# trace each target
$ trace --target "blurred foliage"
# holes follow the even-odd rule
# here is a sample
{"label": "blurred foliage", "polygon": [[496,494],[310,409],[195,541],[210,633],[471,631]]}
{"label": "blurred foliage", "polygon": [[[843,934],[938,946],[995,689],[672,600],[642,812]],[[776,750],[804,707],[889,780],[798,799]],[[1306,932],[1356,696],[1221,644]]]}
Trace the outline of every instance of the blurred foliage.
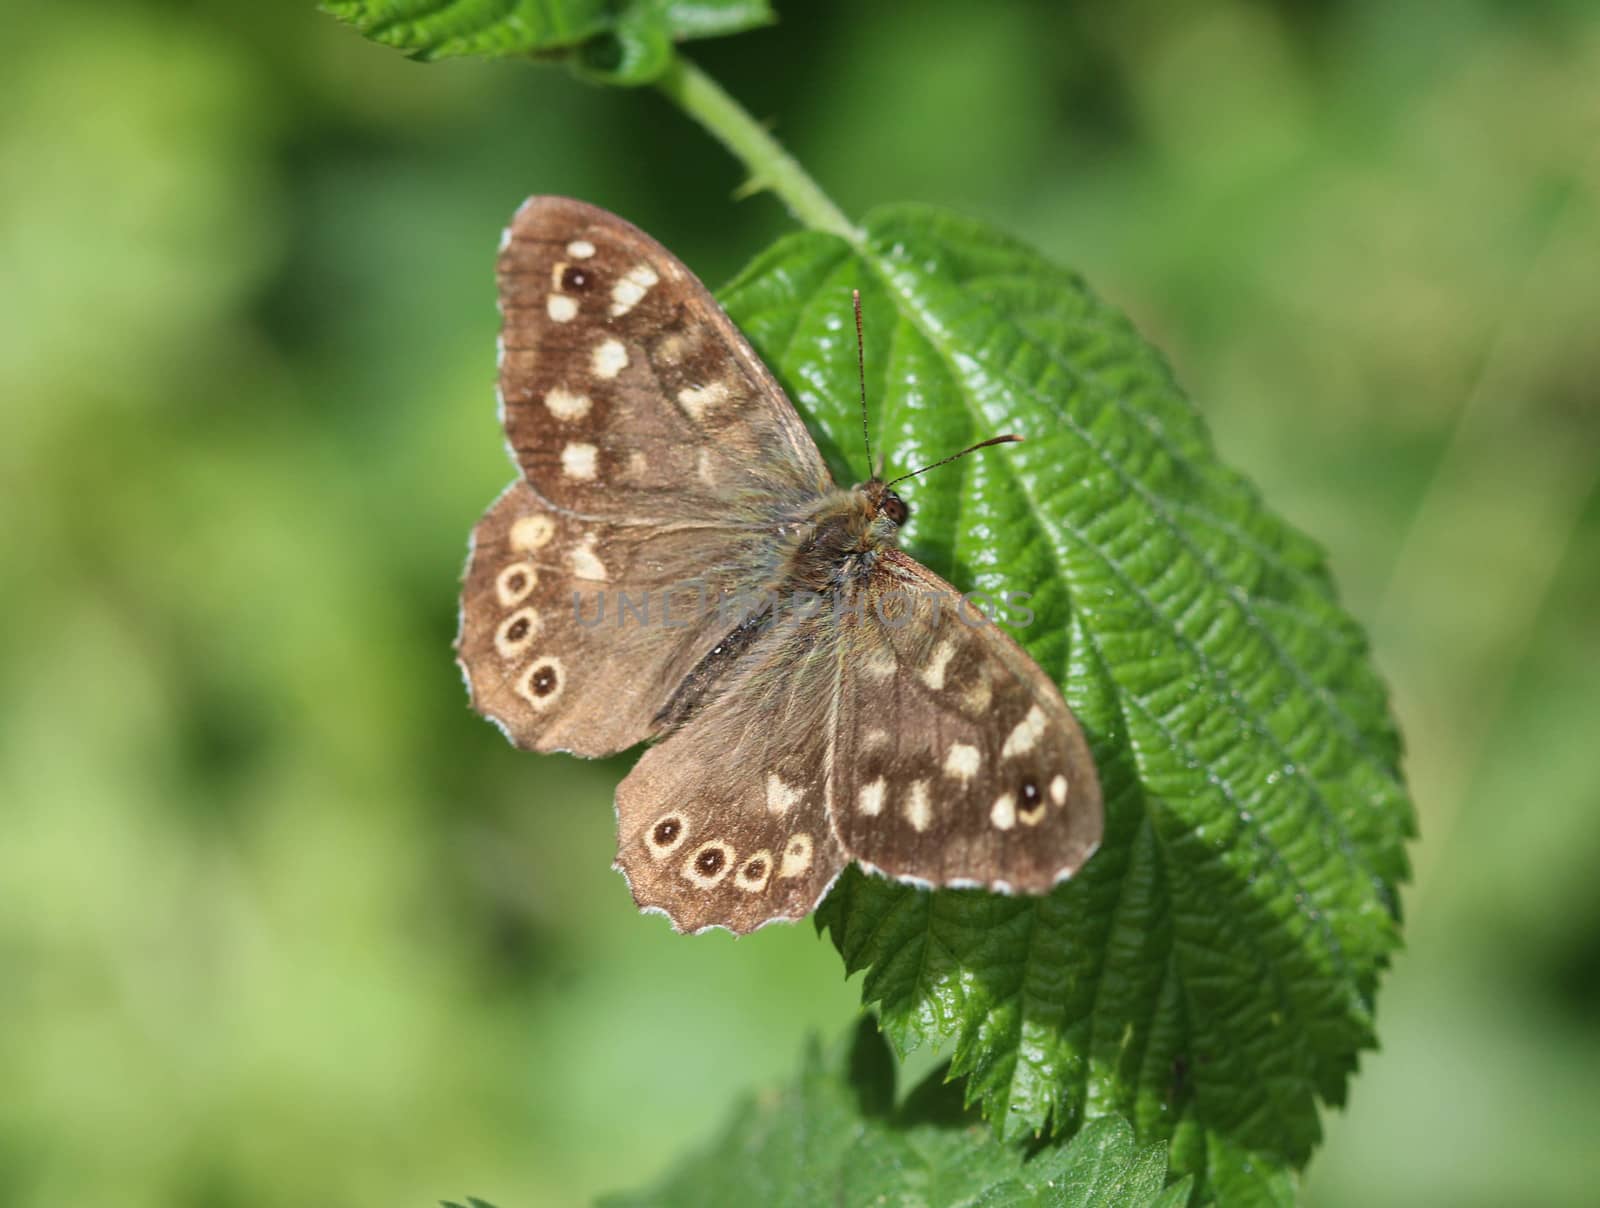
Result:
{"label": "blurred foliage", "polygon": [[[507,215],[529,192],[568,192],[624,213],[716,283],[787,225],[770,199],[731,205],[738,170],[657,96],[599,91],[524,64],[411,64],[311,10],[231,1],[89,0],[27,11],[0,87],[0,792],[0,1203],[124,1206],[425,1203],[468,1187],[501,1207],[571,1203],[649,1179],[716,1123],[738,1090],[783,1079],[804,1034],[846,1018],[858,993],[808,926],[688,941],[637,915],[610,862],[615,762],[521,757],[468,712],[448,651],[465,532],[508,475],[493,418],[493,247]],[[701,61],[784,137],[849,212],[912,197],[980,214],[1076,266],[1172,356],[1225,450],[1297,524],[1321,538],[1395,688],[1421,820],[1407,942],[1378,1012],[1380,1041],[1307,1177],[1310,1203],[1586,1203],[1600,1174],[1600,888],[1600,766],[1593,754],[1600,672],[1600,341],[1600,16],[1581,0],[1094,2],[976,5],[934,0],[908,25],[892,6],[789,3],[777,27],[696,48]]]}
{"label": "blurred foliage", "polygon": [[702,1208],[706,1205],[761,1205],[765,1208],[879,1208],[891,1204],[952,1208],[1086,1208],[1110,1204],[1123,1208],[1184,1208],[1191,1196],[1192,1178],[1185,1177],[1164,1190],[1168,1175],[1166,1145],[1136,1146],[1132,1125],[1117,1116],[1104,1116],[1089,1123],[1068,1142],[1029,1153],[998,1141],[976,1111],[964,1109],[960,1080],[949,1082],[947,1068],[935,1069],[897,1103],[895,1069],[888,1044],[870,1020],[863,1020],[853,1034],[824,1056],[815,1044],[808,1046],[798,1078],[790,1085],[738,1105],[725,1132],[710,1147],[679,1164],[668,1179],[646,1192],[605,1198],[603,1208]]}
{"label": "blurred foliage", "polygon": [[536,55],[571,59],[580,68],[612,83],[639,84],[657,78],[670,62],[675,41],[733,33],[772,22],[774,16],[767,0],[507,0],[323,0],[322,9],[348,22],[379,43],[401,49],[420,59],[471,56]]}

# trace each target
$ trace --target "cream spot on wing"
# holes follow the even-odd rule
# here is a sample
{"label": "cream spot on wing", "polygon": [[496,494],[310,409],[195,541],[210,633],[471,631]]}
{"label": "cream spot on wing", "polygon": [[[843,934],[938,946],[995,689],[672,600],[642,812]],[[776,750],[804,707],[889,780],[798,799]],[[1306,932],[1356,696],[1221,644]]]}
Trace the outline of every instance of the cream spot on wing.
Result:
{"label": "cream spot on wing", "polygon": [[678,393],[678,401],[690,418],[697,422],[703,421],[709,411],[727,401],[730,395],[729,387],[724,383],[719,381],[708,385],[684,387]]}
{"label": "cream spot on wing", "polygon": [[504,252],[509,246],[512,241],[512,231],[510,227],[506,227],[502,232],[499,243],[499,251]]}
{"label": "cream spot on wing", "polygon": [[596,476],[597,448],[592,444],[577,442],[571,442],[564,447],[561,454],[563,472],[567,477],[580,480],[593,480]]}
{"label": "cream spot on wing", "polygon": [[594,245],[586,240],[575,240],[567,245],[567,253],[575,258],[584,259],[594,256],[596,250]]}
{"label": "cream spot on wing", "polygon": [[868,655],[863,665],[864,671],[871,677],[878,680],[886,679],[894,674],[898,665],[896,657],[892,651],[886,648],[879,648]]}
{"label": "cream spot on wing", "polygon": [[1068,781],[1064,775],[1058,774],[1052,780],[1049,787],[1050,796],[1057,806],[1064,805],[1068,791]]}
{"label": "cream spot on wing", "polygon": [[781,879],[793,878],[803,875],[811,867],[814,851],[811,835],[805,832],[801,832],[792,836],[786,845],[777,875]]}
{"label": "cream spot on wing", "polygon": [[545,397],[545,405],[552,415],[559,420],[570,422],[581,419],[589,414],[592,404],[590,398],[586,395],[569,391],[562,387],[557,386],[548,391]]}
{"label": "cream spot on wing", "polygon": [[558,292],[563,292],[562,279],[564,273],[568,266],[567,262],[557,262],[552,265],[551,272],[551,285],[552,289]]}
{"label": "cream spot on wing", "polygon": [[497,628],[494,638],[495,648],[503,658],[509,660],[516,659],[528,649],[542,628],[542,623],[539,613],[533,607],[524,607],[505,618]]}
{"label": "cream spot on wing", "polygon": [[956,651],[955,643],[944,639],[936,648],[921,672],[921,678],[930,690],[939,691],[945,687],[945,674],[949,664]]}
{"label": "cream spot on wing", "polygon": [[961,701],[963,708],[971,715],[981,715],[987,712],[992,701],[993,692],[992,685],[986,674],[980,674],[979,678],[962,692]]}
{"label": "cream spot on wing", "polygon": [[734,879],[738,888],[747,892],[758,893],[765,889],[773,874],[774,861],[771,852],[762,848],[750,856],[742,863]]}
{"label": "cream spot on wing", "polygon": [[710,450],[703,448],[698,451],[697,458],[697,476],[702,483],[709,486],[714,486],[716,481],[713,458]]}
{"label": "cream spot on wing", "polygon": [[550,318],[554,321],[560,323],[570,322],[578,314],[578,305],[577,300],[564,294],[552,293],[547,297],[547,311]]}
{"label": "cream spot on wing", "polygon": [[638,264],[617,281],[612,290],[613,304],[611,310],[612,316],[620,316],[629,312],[659,280],[658,276],[648,265]]}
{"label": "cream spot on wing", "polygon": [[861,786],[858,798],[858,809],[864,815],[870,817],[878,816],[882,812],[886,794],[886,780],[882,776],[869,783]]}
{"label": "cream spot on wing", "polygon": [[655,356],[666,365],[676,365],[684,359],[688,349],[688,344],[683,336],[675,332],[664,336],[655,344]]}
{"label": "cream spot on wing", "polygon": [[890,738],[889,730],[879,727],[873,727],[866,731],[863,741],[863,746],[868,749],[877,749],[888,745]]}
{"label": "cream spot on wing", "polygon": [[918,779],[912,783],[904,808],[905,815],[912,828],[919,832],[925,831],[932,821],[932,810],[926,780]]}
{"label": "cream spot on wing", "polygon": [[802,795],[801,790],[787,783],[776,774],[768,774],[766,785],[766,802],[768,810],[776,814],[782,814],[787,812],[800,802]]}
{"label": "cream spot on wing", "polygon": [[711,840],[700,845],[685,860],[681,868],[682,875],[700,888],[710,888],[721,882],[731,870],[735,861],[735,853],[730,844],[720,840]]}
{"label": "cream spot on wing", "polygon": [[1015,824],[1016,820],[1015,799],[1012,793],[1007,792],[998,797],[993,804],[990,815],[992,824],[999,830],[1010,830]]}
{"label": "cream spot on wing", "polygon": [[595,553],[593,547],[592,535],[584,544],[574,547],[569,554],[569,561],[575,578],[590,581],[606,581],[608,577],[607,568]]}
{"label": "cream spot on wing", "polygon": [[496,580],[496,596],[502,606],[511,607],[519,603],[529,595],[537,584],[538,579],[537,570],[530,561],[517,561],[506,566],[499,573]]}
{"label": "cream spot on wing", "polygon": [[634,478],[643,478],[647,472],[649,464],[646,454],[637,450],[629,453],[626,469],[628,475]]}
{"label": "cream spot on wing", "polygon": [[535,661],[516,681],[515,691],[537,711],[545,711],[557,702],[564,691],[565,681],[564,666],[559,658],[545,656]]}
{"label": "cream spot on wing", "polygon": [[604,379],[613,379],[629,364],[627,351],[621,342],[614,339],[607,339],[597,346],[592,353],[591,366],[597,377]]}
{"label": "cream spot on wing", "polygon": [[1033,705],[1024,719],[1015,726],[1007,737],[1001,751],[1002,758],[1007,758],[1026,753],[1033,749],[1046,729],[1047,719],[1042,709],[1037,705]]}
{"label": "cream spot on wing", "polygon": [[509,541],[514,549],[530,552],[539,549],[548,544],[555,532],[555,524],[552,518],[543,514],[535,514],[520,517],[514,522],[510,530]]}
{"label": "cream spot on wing", "polygon": [[645,836],[646,847],[652,858],[659,860],[669,855],[680,847],[688,837],[688,827],[682,815],[673,813],[664,815],[655,822]]}
{"label": "cream spot on wing", "polygon": [[1047,805],[1045,801],[1041,799],[1036,804],[1026,807],[1022,807],[1017,810],[1017,816],[1025,825],[1034,826],[1041,821],[1046,811]]}
{"label": "cream spot on wing", "polygon": [[980,749],[973,745],[957,742],[950,746],[944,766],[944,774],[965,782],[970,781],[978,772],[981,761]]}

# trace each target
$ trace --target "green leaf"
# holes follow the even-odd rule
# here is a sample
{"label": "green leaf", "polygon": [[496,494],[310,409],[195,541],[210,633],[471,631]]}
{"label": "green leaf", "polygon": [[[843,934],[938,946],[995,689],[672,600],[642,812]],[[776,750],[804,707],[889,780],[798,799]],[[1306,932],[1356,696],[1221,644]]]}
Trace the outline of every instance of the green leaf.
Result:
{"label": "green leaf", "polygon": [[645,84],[658,77],[671,61],[674,42],[730,34],[770,23],[775,19],[768,0],[324,0],[323,10],[355,26],[369,38],[423,59],[469,56],[570,55],[585,73],[614,83]]}
{"label": "green leaf", "polygon": [[1164,1191],[1167,1174],[1164,1146],[1137,1147],[1127,1122],[1110,1118],[1096,1121],[1070,1142],[1028,1157],[1022,1147],[998,1141],[969,1115],[938,1072],[895,1108],[893,1066],[881,1036],[865,1021],[851,1039],[825,1058],[813,1043],[795,1085],[740,1105],[723,1135],[651,1191],[606,1199],[607,1208],[696,1208],[708,1204],[759,1204],[775,1208],[810,1208],[821,1203],[849,1208],[891,1204],[911,1208],[1125,1205],[1175,1208],[1189,1197],[1189,1180]]}
{"label": "green leaf", "polygon": [[1075,276],[989,228],[926,208],[894,207],[870,217],[859,245],[814,232],[783,239],[725,290],[725,304],[790,390],[843,482],[864,478],[849,290],[862,290],[872,431],[893,469],[912,468],[996,432],[1019,431],[1027,443],[980,453],[904,486],[914,510],[906,545],[963,589],[1030,591],[1034,623],[1014,633],[1061,686],[1092,742],[1106,797],[1106,840],[1082,872],[1047,898],[1009,898],[968,891],[924,892],[850,871],[818,913],[898,1050],[951,1042],[954,1067],[1003,1139],[1076,1128],[1108,1112],[1129,1117],[1143,1139],[1171,1139],[1174,1164],[1230,1203],[1281,1203],[1320,1134],[1316,1100],[1339,1103],[1359,1049],[1371,1044],[1376,979],[1398,943],[1397,895],[1414,816],[1398,769],[1400,745],[1362,633],[1338,604],[1319,548],[1268,510],[1248,482],[1220,464],[1204,426],[1158,354]]}

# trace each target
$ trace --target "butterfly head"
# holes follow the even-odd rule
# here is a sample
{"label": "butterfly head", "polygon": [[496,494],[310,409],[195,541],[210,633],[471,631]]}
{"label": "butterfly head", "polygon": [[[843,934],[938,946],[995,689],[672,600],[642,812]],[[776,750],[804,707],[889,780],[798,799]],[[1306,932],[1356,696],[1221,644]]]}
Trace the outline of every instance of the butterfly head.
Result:
{"label": "butterfly head", "polygon": [[855,491],[864,498],[870,519],[876,520],[881,517],[897,529],[905,524],[910,514],[910,506],[881,479],[875,477],[856,486]]}
{"label": "butterfly head", "polygon": [[872,478],[854,488],[855,492],[865,500],[868,521],[875,526],[880,517],[889,523],[888,533],[892,534],[905,524],[910,514],[910,506],[891,488],[897,483],[948,463],[977,450],[997,444],[1019,442],[1023,439],[1020,435],[1006,434],[981,441],[945,458],[885,482],[882,478],[882,458],[873,460],[868,418],[862,309],[859,290],[852,290],[853,308],[856,328],[863,437]]}

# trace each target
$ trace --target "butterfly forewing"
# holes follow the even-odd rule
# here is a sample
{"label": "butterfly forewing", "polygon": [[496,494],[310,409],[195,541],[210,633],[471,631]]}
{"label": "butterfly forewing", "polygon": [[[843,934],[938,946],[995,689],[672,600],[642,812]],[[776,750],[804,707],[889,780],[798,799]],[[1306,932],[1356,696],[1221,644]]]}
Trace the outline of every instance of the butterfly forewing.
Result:
{"label": "butterfly forewing", "polygon": [[528,200],[508,228],[497,266],[503,326],[499,384],[508,442],[528,481],[552,504],[582,513],[650,521],[700,520],[720,524],[740,523],[751,508],[775,511],[832,487],[814,443],[776,382],[703,285],[661,245],[615,215],[576,201],[547,197]]}
{"label": "butterfly forewing", "polygon": [[927,884],[980,886],[1013,892],[1042,893],[1079,868],[1100,840],[1103,808],[1095,769],[1084,735],[1053,682],[1013,640],[941,578],[896,549],[883,553],[841,626],[839,707],[831,798],[835,831],[851,857],[892,876]]}

